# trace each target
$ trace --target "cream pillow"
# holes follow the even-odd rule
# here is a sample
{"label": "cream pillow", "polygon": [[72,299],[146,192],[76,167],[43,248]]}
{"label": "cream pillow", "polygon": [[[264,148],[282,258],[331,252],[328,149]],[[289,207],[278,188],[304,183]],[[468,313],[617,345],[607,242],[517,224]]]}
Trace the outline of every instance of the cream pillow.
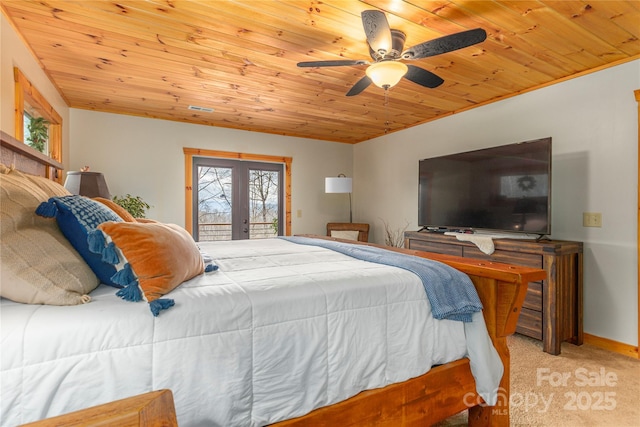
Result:
{"label": "cream pillow", "polygon": [[359,232],[358,230],[331,230],[331,237],[349,240],[358,240]]}
{"label": "cream pillow", "polygon": [[44,177],[24,174],[21,174],[25,177],[32,182],[42,190],[43,190],[48,197],[59,197],[69,195],[71,194],[65,187],[58,183],[49,179]]}
{"label": "cream pillow", "polygon": [[35,210],[41,202],[47,201],[51,194],[62,191],[58,187],[32,179],[19,172],[0,173],[0,239],[2,243],[2,250],[0,254],[0,296],[20,303],[60,305],[73,305],[88,302],[91,298],[87,295],[99,284],[98,279],[88,266],[63,235],[55,221],[37,216]]}

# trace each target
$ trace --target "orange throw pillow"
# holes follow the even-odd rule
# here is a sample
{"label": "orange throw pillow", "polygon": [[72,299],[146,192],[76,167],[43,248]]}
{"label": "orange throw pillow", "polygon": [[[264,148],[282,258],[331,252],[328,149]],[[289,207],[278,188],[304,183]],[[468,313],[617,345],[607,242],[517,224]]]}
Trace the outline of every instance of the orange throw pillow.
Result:
{"label": "orange throw pillow", "polygon": [[126,222],[136,222],[136,219],[125,209],[113,201],[105,198],[100,197],[96,197],[92,199],[103,204],[112,210]]}
{"label": "orange throw pillow", "polygon": [[204,272],[204,265],[202,256],[191,235],[183,228],[175,224],[127,222],[106,222],[99,225],[98,230],[105,234],[103,254],[103,259],[109,258],[108,252],[113,253],[113,243],[116,249],[117,258],[111,257],[110,262],[117,264],[117,272],[112,279],[126,287],[118,291],[117,295],[127,300],[136,301],[142,298],[149,302],[152,313],[157,316],[160,310],[168,308],[173,305],[173,300],[159,299],[184,282]]}

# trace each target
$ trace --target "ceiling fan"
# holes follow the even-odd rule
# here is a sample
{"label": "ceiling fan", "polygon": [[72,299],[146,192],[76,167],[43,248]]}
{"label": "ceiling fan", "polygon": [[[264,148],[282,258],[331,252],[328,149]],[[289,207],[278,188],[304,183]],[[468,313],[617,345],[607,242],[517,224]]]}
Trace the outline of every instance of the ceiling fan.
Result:
{"label": "ceiling fan", "polygon": [[476,44],[486,40],[486,31],[480,28],[461,32],[424,42],[403,51],[406,34],[399,30],[390,28],[385,14],[378,10],[366,10],[361,13],[364,30],[373,62],[366,60],[342,60],[298,62],[297,67],[321,67],[367,65],[366,75],[362,78],[347,92],[346,96],[353,96],[362,92],[372,83],[384,89],[388,89],[398,83],[403,77],[413,82],[428,88],[434,88],[442,84],[444,80],[435,74],[417,66],[400,62],[400,60],[416,60],[456,50]]}

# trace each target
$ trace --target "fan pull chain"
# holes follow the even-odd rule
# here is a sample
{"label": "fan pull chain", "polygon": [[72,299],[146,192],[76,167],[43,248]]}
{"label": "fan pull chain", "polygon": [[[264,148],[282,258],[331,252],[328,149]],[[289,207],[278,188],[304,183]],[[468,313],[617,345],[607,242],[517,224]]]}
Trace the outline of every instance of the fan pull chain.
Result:
{"label": "fan pull chain", "polygon": [[385,120],[385,125],[384,134],[388,134],[390,125],[389,114],[388,106],[389,100],[389,88],[387,87],[384,92],[385,93],[384,100]]}

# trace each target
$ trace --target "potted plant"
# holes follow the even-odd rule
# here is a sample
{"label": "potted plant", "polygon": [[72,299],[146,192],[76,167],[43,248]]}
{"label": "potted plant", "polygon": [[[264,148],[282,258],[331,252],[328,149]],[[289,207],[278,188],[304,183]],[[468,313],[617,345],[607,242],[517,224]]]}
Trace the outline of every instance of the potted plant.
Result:
{"label": "potted plant", "polygon": [[133,196],[127,193],[126,196],[113,196],[113,202],[114,202],[126,210],[135,218],[146,218],[146,212],[151,206],[142,200],[141,196]]}
{"label": "potted plant", "polygon": [[42,153],[45,149],[46,144],[48,140],[48,127],[50,123],[43,117],[34,117],[36,118],[31,118],[27,129],[29,133],[28,140],[28,145]]}

